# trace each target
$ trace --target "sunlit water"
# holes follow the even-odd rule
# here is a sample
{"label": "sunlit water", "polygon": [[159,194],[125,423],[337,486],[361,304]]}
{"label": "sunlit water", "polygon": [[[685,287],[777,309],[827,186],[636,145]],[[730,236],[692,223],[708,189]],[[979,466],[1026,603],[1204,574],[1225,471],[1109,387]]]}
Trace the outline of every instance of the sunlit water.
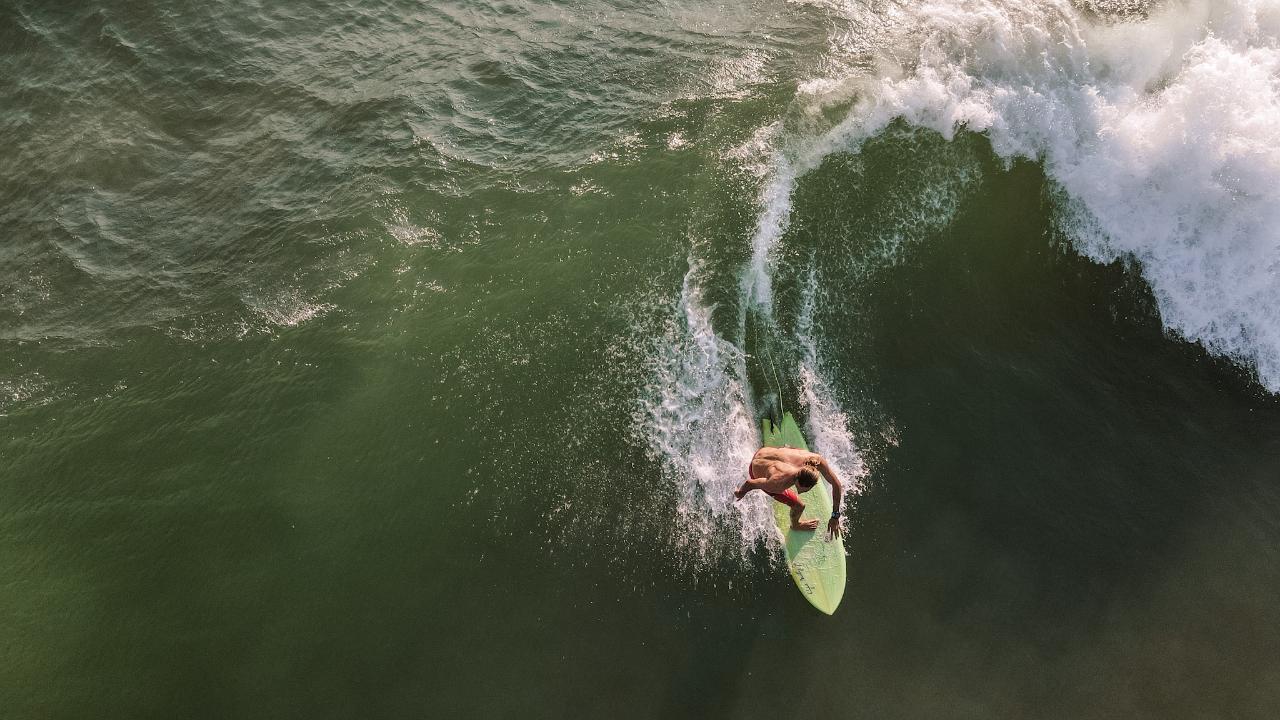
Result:
{"label": "sunlit water", "polygon": [[[0,8],[0,344],[0,707],[5,717],[771,717],[799,711],[846,717],[1273,717],[1280,708],[1279,284],[1280,4],[1273,2],[1092,2],[418,3],[390,1],[89,7],[6,2]],[[796,411],[811,441],[847,479],[848,594],[833,619],[812,612],[781,569],[767,499],[733,501],[765,412]]]}

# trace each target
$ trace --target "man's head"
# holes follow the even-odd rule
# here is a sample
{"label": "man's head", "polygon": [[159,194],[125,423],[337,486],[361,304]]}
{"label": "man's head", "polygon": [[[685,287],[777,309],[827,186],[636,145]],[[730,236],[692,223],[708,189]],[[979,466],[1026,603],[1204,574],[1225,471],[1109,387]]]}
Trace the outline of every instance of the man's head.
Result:
{"label": "man's head", "polygon": [[813,467],[809,465],[805,465],[798,471],[797,478],[797,487],[800,493],[806,492],[814,487],[817,483],[820,477],[819,472]]}

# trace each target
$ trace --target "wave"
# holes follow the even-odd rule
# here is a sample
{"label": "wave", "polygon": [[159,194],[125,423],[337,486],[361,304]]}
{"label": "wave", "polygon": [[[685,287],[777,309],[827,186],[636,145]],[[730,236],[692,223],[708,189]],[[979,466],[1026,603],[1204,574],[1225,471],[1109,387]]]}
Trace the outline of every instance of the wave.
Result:
{"label": "wave", "polygon": [[846,107],[842,120],[801,144],[791,163],[801,175],[832,152],[851,150],[898,119],[952,137],[960,128],[986,134],[995,152],[1008,162],[1020,156],[1041,162],[1056,192],[1058,221],[1080,253],[1098,262],[1130,262],[1152,288],[1166,330],[1248,367],[1267,390],[1280,393],[1280,127],[1280,2],[1269,0],[1198,1],[1149,6],[1126,3],[1118,15],[1098,14],[1098,3],[1082,6],[1061,0],[1030,3],[1001,0],[940,0],[921,3],[881,3],[871,23],[865,6],[822,5],[847,24],[830,38],[835,73],[800,83],[799,103],[809,115]]}
{"label": "wave", "polygon": [[709,557],[722,554],[714,546],[719,524],[730,523],[740,528],[739,547],[743,556],[773,529],[773,517],[764,503],[744,501],[735,503],[731,492],[741,483],[750,460],[759,443],[753,401],[749,390],[744,353],[717,333],[711,323],[712,308],[706,300],[700,278],[703,263],[693,257],[683,283],[674,319],[655,354],[643,402],[641,422],[652,450],[661,461],[665,476],[677,486],[679,525],[686,530],[682,541],[696,556]]}
{"label": "wave", "polygon": [[851,152],[898,121],[935,131],[950,140],[960,130],[982,133],[1005,162],[1025,157],[1041,163],[1054,192],[1056,220],[1080,253],[1098,262],[1128,261],[1150,286],[1166,330],[1252,369],[1268,391],[1280,391],[1280,179],[1280,0],[1240,0],[1165,4],[990,0],[936,0],[932,2],[832,3],[810,2],[843,22],[829,37],[828,75],[803,81],[786,119],[763,126],[747,144],[728,154],[761,181],[749,259],[740,276],[738,326],[718,333],[698,279],[699,260],[693,257],[681,292],[674,332],[659,355],[645,401],[651,444],[682,492],[682,512],[722,523],[736,511],[744,549],[770,537],[773,527],[763,503],[734,505],[725,500],[757,442],[746,352],[724,338],[743,338],[750,315],[799,354],[792,368],[815,447],[857,484],[866,471],[847,417],[835,400],[814,317],[821,298],[806,290],[794,331],[783,334],[774,318],[773,274],[777,248],[788,232],[796,183],[833,153]]}
{"label": "wave", "polygon": [[[795,333],[785,334],[776,322],[772,286],[776,248],[788,229],[796,171],[785,154],[772,151],[777,125],[763,127],[749,143],[729,153],[729,159],[739,161],[761,181],[756,222],[750,242],[751,255],[739,278],[737,327],[717,331],[712,322],[714,310],[703,284],[703,260],[692,255],[671,327],[654,358],[640,416],[651,448],[679,493],[679,512],[687,547],[701,557],[722,556],[724,548],[714,546],[726,525],[739,528],[737,549],[740,558],[763,545],[779,549],[770,499],[758,493],[735,503],[731,493],[743,480],[749,461],[760,442],[757,409],[748,372],[748,361],[761,362],[726,337],[746,338],[748,322],[754,322],[760,353],[772,344],[803,349],[796,370],[808,416],[807,431],[813,449],[826,455],[848,486],[846,502],[857,492],[864,469],[848,420],[833,399],[819,359],[819,347],[813,328],[814,295],[808,295]],[[781,402],[782,387],[766,383]],[[785,382],[788,376],[771,375],[771,383]],[[778,372],[770,353],[769,373]]]}
{"label": "wave", "polygon": [[861,491],[861,479],[867,474],[866,465],[850,430],[850,419],[835,400],[831,383],[819,349],[818,334],[815,323],[819,283],[811,267],[798,320],[795,336],[802,350],[799,373],[802,395],[807,411],[807,434],[812,444],[826,459],[836,474],[848,487],[847,493],[850,497]]}

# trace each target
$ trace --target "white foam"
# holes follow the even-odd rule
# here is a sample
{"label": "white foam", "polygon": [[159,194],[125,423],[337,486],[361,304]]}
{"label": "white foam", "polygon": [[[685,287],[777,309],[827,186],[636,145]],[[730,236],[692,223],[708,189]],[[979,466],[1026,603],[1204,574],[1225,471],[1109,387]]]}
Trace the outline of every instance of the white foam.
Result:
{"label": "white foam", "polygon": [[[662,461],[665,474],[678,487],[680,522],[686,547],[702,557],[719,554],[714,546],[720,528],[732,523],[740,530],[738,552],[743,557],[762,544],[776,544],[777,534],[770,500],[759,492],[735,503],[731,492],[741,483],[760,438],[748,383],[745,352],[721,336],[711,322],[714,308],[707,301],[699,279],[703,268],[698,257],[691,257],[672,324],[659,346],[644,399],[642,423],[653,451]],[[741,276],[737,336],[744,336],[747,312],[757,312],[764,325],[774,330],[772,283],[775,249],[788,227],[795,173],[785,155],[771,151],[767,145],[777,128],[771,125],[732,155],[761,179],[757,220],[751,240],[752,256]],[[810,417],[808,426],[816,450],[827,455],[841,477],[850,479],[846,500],[856,492],[863,468],[847,419],[833,400],[819,367],[817,346],[811,333],[798,340],[808,348],[800,373]],[[802,326],[807,333],[812,329],[811,295]]]}
{"label": "white foam", "polygon": [[[1280,2],[1270,0],[1170,3],[1151,10],[1146,19],[1109,23],[1084,14],[1067,1],[940,0],[882,7],[885,24],[833,34],[833,52],[877,47],[875,64],[833,63],[837,68],[872,67],[801,84],[801,93],[816,108],[850,104],[846,120],[811,142],[799,170],[812,166],[828,153],[853,146],[900,118],[951,137],[959,127],[986,133],[999,156],[1038,158],[1064,198],[1060,214],[1080,253],[1099,261],[1133,259],[1156,297],[1162,320],[1170,331],[1250,367],[1269,391],[1280,392],[1280,115]],[[848,17],[851,27],[866,20],[864,11],[828,5]]]}
{"label": "white foam", "polygon": [[761,208],[751,242],[752,254],[749,266],[743,275],[742,288],[743,297],[747,302],[743,304],[744,313],[749,306],[771,318],[772,314],[772,270],[774,249],[788,228],[790,219],[792,192],[796,175],[792,166],[786,158],[780,155],[775,160],[771,174],[767,177],[760,194],[759,203]]}
{"label": "white foam", "polygon": [[[742,274],[739,337],[749,309],[774,318],[772,280],[776,250],[788,228],[794,184],[832,152],[852,149],[899,118],[951,138],[960,127],[987,134],[997,155],[1041,160],[1061,199],[1060,217],[1080,252],[1099,261],[1132,258],[1152,287],[1169,330],[1252,367],[1268,390],[1280,390],[1280,176],[1280,0],[1170,3],[1140,20],[1104,22],[1065,1],[943,0],[922,3],[817,1],[831,12],[848,18],[847,27],[832,34],[833,74],[799,84],[799,116],[816,125],[834,108],[845,108],[844,120],[807,138],[790,136],[783,151],[780,124],[766,125],[746,144],[728,154],[761,182],[749,263]],[[758,441],[742,353],[713,328],[696,257],[691,260],[670,330],[656,357],[644,405],[650,442],[677,488],[690,544],[706,553],[723,524],[738,523],[744,550],[773,535],[773,520],[762,498],[733,505],[729,497]],[[817,298],[808,294],[794,338],[802,352],[798,370],[812,442],[856,488],[866,471],[847,417],[835,399],[813,319]],[[883,250],[888,257],[914,229],[950,214],[971,180],[964,170],[949,181]]]}
{"label": "white foam", "polygon": [[860,492],[862,481],[867,471],[851,430],[848,416],[836,402],[821,359],[818,337],[814,323],[814,315],[817,303],[816,290],[818,285],[811,269],[797,327],[796,337],[803,352],[799,370],[802,391],[808,415],[807,434],[813,450],[823,455],[838,477],[845,485],[844,499],[847,507],[849,499]]}
{"label": "white foam", "polygon": [[746,467],[759,442],[750,397],[746,389],[744,359],[740,351],[717,334],[711,324],[711,308],[706,302],[698,277],[702,267],[696,258],[691,260],[672,323],[653,358],[654,364],[642,404],[647,438],[661,461],[668,480],[677,484],[683,541],[691,552],[705,556],[713,554],[717,523],[734,522],[741,529],[740,547],[744,555],[773,532],[773,519],[761,497],[749,498],[735,504],[732,492],[742,482]]}

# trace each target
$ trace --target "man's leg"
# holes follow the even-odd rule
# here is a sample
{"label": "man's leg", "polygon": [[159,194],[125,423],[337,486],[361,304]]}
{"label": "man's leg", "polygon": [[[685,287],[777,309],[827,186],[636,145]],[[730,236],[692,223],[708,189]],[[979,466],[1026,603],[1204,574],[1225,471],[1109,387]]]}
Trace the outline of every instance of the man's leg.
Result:
{"label": "man's leg", "polygon": [[736,500],[742,499],[745,495],[753,490],[762,489],[761,485],[765,482],[765,479],[757,478],[747,478],[738,489],[733,492]]}

